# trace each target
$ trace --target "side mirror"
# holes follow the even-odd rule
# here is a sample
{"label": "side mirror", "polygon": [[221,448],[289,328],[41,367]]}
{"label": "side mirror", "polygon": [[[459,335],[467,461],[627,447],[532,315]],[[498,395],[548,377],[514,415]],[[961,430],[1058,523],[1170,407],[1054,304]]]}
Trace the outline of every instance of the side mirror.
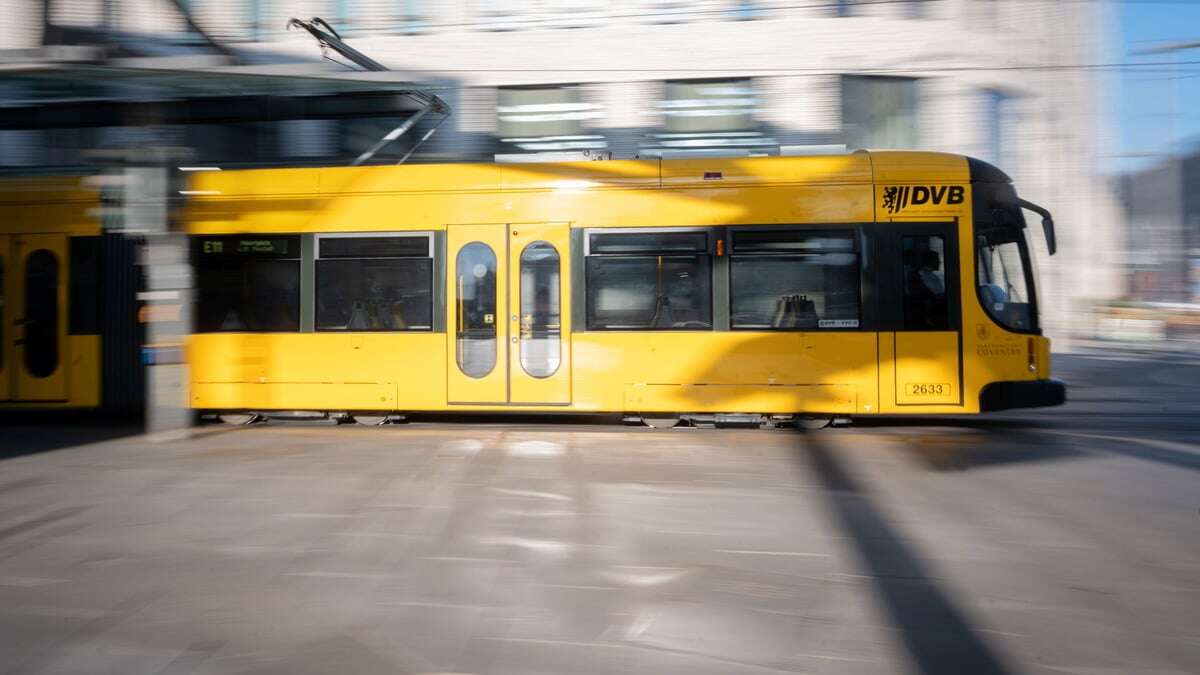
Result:
{"label": "side mirror", "polygon": [[1048,215],[1042,218],[1042,223],[1046,240],[1049,255],[1055,255],[1057,248],[1056,233],[1053,218]]}
{"label": "side mirror", "polygon": [[1038,214],[1042,217],[1042,223],[1047,246],[1048,254],[1053,255],[1056,253],[1057,247],[1056,235],[1054,222],[1052,216],[1048,210],[1024,199],[1018,199],[1019,205],[1023,208],[1034,212]]}

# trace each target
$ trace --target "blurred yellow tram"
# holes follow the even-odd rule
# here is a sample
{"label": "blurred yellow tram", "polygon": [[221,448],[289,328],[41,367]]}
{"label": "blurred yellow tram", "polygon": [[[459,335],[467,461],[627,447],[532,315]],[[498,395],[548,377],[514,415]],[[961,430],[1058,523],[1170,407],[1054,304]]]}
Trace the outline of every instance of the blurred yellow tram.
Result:
{"label": "blurred yellow tram", "polygon": [[137,239],[102,229],[99,192],[83,177],[31,176],[0,179],[0,411],[95,409],[110,415],[133,416],[141,413],[144,395],[144,374],[138,356],[142,330],[136,319],[136,294],[139,284],[135,264]]}
{"label": "blurred yellow tram", "polygon": [[189,340],[190,405],[198,411],[246,417],[278,410],[344,413],[366,423],[421,411],[559,411],[620,413],[649,420],[817,417],[960,413],[1061,404],[1066,388],[1050,376],[1049,342],[1039,328],[1031,238],[1022,207],[1042,213],[1049,249],[1055,248],[1050,214],[1018,198],[1006,175],[988,164],[962,156],[912,152],[860,152],[835,156],[212,171],[194,177],[185,214],[196,276],[195,333]]}

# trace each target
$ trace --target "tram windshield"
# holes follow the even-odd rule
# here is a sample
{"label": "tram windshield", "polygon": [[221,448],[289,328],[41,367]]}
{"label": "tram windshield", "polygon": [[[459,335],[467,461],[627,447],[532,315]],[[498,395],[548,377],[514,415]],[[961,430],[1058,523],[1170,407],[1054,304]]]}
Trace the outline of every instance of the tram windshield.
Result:
{"label": "tram windshield", "polygon": [[976,246],[977,280],[980,301],[991,317],[1003,326],[1016,331],[1027,332],[1037,329],[1036,305],[1032,250],[1026,239],[1026,229],[1011,227],[998,227],[982,231],[977,237]]}

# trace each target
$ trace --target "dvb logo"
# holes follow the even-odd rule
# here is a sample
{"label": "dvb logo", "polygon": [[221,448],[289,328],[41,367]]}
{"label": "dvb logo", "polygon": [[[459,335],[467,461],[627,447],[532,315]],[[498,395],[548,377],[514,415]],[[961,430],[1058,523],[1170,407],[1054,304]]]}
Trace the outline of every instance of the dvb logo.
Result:
{"label": "dvb logo", "polygon": [[919,186],[889,186],[884,188],[883,207],[890,213],[896,213],[911,205],[917,206],[926,205],[952,205],[963,204],[965,197],[965,190],[963,186]]}

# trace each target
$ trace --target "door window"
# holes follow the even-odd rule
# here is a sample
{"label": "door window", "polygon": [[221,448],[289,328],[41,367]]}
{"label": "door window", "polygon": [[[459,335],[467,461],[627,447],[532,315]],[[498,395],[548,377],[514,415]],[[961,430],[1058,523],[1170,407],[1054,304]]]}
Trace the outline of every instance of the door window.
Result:
{"label": "door window", "polygon": [[909,330],[939,331],[950,329],[949,306],[947,299],[947,282],[945,272],[945,239],[936,235],[911,235],[902,237],[903,271],[904,275],[903,298],[904,329]]}
{"label": "door window", "polygon": [[25,291],[24,344],[25,366],[29,374],[37,378],[46,378],[57,370],[59,361],[58,344],[58,307],[59,263],[54,254],[47,249],[39,249],[30,254],[26,262]]}
{"label": "door window", "polygon": [[472,242],[462,247],[456,258],[456,284],[457,294],[456,317],[456,358],[458,366],[463,373],[474,378],[482,378],[492,371],[496,362],[497,350],[496,279],[497,261],[494,251],[488,246],[480,242]]}
{"label": "door window", "polygon": [[527,246],[520,256],[520,360],[522,368],[533,377],[548,377],[558,371],[561,355],[560,266],[559,255],[552,245],[544,241],[537,241]]}

